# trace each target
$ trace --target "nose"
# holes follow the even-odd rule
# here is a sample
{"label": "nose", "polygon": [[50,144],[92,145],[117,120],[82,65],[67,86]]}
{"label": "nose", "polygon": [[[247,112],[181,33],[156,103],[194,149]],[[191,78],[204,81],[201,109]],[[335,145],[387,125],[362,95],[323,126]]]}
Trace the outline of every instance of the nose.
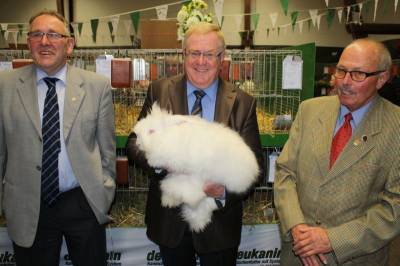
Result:
{"label": "nose", "polygon": [[46,45],[50,43],[46,34],[44,34],[41,39],[41,43],[42,45]]}
{"label": "nose", "polygon": [[201,53],[199,58],[198,59],[198,63],[200,64],[204,64],[206,61],[205,57],[203,53]]}
{"label": "nose", "polygon": [[352,82],[353,81],[351,77],[350,72],[346,72],[345,77],[344,75],[343,82],[344,84],[348,84]]}

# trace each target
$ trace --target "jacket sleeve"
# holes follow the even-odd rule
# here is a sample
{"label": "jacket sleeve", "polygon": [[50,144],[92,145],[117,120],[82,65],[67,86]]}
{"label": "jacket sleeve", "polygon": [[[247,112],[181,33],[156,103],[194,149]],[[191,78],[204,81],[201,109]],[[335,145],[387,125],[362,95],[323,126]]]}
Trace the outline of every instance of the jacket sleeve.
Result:
{"label": "jacket sleeve", "polygon": [[301,209],[298,197],[296,185],[296,172],[298,156],[297,156],[299,148],[301,144],[302,122],[302,105],[300,105],[299,109],[290,131],[289,138],[276,162],[276,172],[274,184],[274,202],[280,221],[283,236],[285,236],[288,242],[290,239],[290,232],[291,228],[300,223],[305,223],[305,219]]}

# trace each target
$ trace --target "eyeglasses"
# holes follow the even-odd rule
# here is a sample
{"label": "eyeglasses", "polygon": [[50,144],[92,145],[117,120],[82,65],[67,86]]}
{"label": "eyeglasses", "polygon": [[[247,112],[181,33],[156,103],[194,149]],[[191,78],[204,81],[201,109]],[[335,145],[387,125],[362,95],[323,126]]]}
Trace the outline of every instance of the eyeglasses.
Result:
{"label": "eyeglasses", "polygon": [[211,61],[216,59],[222,55],[223,51],[218,52],[204,51],[204,52],[197,50],[188,50],[187,49],[186,54],[189,58],[193,60],[197,60],[200,59],[201,56],[208,61]]}
{"label": "eyeglasses", "polygon": [[70,36],[62,34],[55,32],[44,32],[36,31],[34,32],[28,32],[28,34],[27,34],[30,40],[35,41],[41,41],[44,35],[45,36],[46,36],[49,42],[61,40],[62,38],[66,38]]}
{"label": "eyeglasses", "polygon": [[368,77],[373,76],[384,72],[387,70],[383,70],[372,72],[354,71],[348,71],[340,68],[336,68],[334,76],[338,79],[342,79],[345,78],[346,74],[349,73],[352,80],[357,82],[361,82],[365,80]]}

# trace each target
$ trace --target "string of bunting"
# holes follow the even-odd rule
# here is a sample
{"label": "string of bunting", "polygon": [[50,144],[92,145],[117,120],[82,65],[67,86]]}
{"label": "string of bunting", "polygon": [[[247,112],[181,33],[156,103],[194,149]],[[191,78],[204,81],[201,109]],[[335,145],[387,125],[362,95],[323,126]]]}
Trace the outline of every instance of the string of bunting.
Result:
{"label": "string of bunting", "polygon": [[[229,14],[222,14],[224,0],[213,0],[215,16],[221,29],[227,17],[232,17],[236,25],[235,29],[240,35],[249,34],[247,31],[241,30],[244,16],[251,16],[251,30],[257,32],[266,32],[268,37],[271,31],[276,31],[278,36],[282,30],[285,34],[290,26],[293,32],[298,26],[300,34],[303,30],[303,27],[306,22],[310,31],[312,25],[319,30],[322,17],[325,17],[329,29],[332,25],[336,14],[341,24],[345,14],[344,22],[351,23],[359,23],[362,11],[368,14],[373,3],[373,19],[375,22],[378,5],[380,0],[365,0],[361,2],[350,5],[337,7],[329,7],[329,0],[325,0],[326,8],[318,9],[296,10],[289,12],[289,0],[279,0],[282,7],[283,14],[291,20],[288,23],[277,25],[279,14],[278,12],[268,13],[251,13]],[[147,11],[155,10],[157,16],[156,20],[176,20],[176,16],[168,18],[168,10],[169,6],[178,5],[186,5],[192,1],[185,0],[157,6],[105,16],[89,19],[85,21],[71,22],[70,24],[74,31],[75,37],[81,37],[83,26],[90,25],[92,41],[96,43],[97,37],[97,30],[100,22],[105,22],[108,27],[112,42],[114,42],[121,16],[128,16],[129,20],[122,20],[127,34],[133,43],[134,36],[138,34],[140,19],[140,14]],[[0,23],[0,31],[1,37],[8,41],[10,37],[16,46],[21,37],[28,32],[29,23]],[[259,22],[261,17],[265,17],[271,21],[261,29],[259,29]],[[383,0],[383,13],[387,12],[389,0]],[[394,12],[396,12],[398,4],[398,0],[394,0]],[[349,21],[351,12],[358,15],[358,17],[352,17],[352,21]],[[299,15],[303,13],[307,14],[305,18],[299,19]]]}

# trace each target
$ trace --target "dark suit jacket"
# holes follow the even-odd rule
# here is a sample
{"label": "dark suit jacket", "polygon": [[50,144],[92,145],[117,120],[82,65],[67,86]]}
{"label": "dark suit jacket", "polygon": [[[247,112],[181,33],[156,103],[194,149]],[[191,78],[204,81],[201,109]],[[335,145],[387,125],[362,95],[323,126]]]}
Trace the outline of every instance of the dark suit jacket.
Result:
{"label": "dark suit jacket", "polygon": [[[147,164],[143,155],[137,151],[135,143],[135,134],[130,134],[127,145],[129,162],[150,171],[150,184],[146,210],[147,235],[155,244],[171,247],[176,247],[183,237],[187,224],[181,219],[180,208],[165,208],[161,206],[161,192],[159,187],[160,175],[155,174]],[[215,114],[215,121],[222,123],[237,131],[256,154],[261,168],[263,160],[256,114],[256,100],[244,92],[233,87],[230,83],[220,80],[217,95]],[[193,234],[195,249],[200,253],[217,251],[238,246],[240,241],[242,222],[242,202],[245,197],[233,194],[227,192],[225,206],[213,213],[212,221],[203,232]],[[154,102],[158,102],[162,108],[170,110],[174,114],[180,114],[185,115],[189,114],[188,109],[186,87],[186,78],[182,74],[174,77],[157,81],[150,87],[142,110],[139,119],[145,117]]]}

